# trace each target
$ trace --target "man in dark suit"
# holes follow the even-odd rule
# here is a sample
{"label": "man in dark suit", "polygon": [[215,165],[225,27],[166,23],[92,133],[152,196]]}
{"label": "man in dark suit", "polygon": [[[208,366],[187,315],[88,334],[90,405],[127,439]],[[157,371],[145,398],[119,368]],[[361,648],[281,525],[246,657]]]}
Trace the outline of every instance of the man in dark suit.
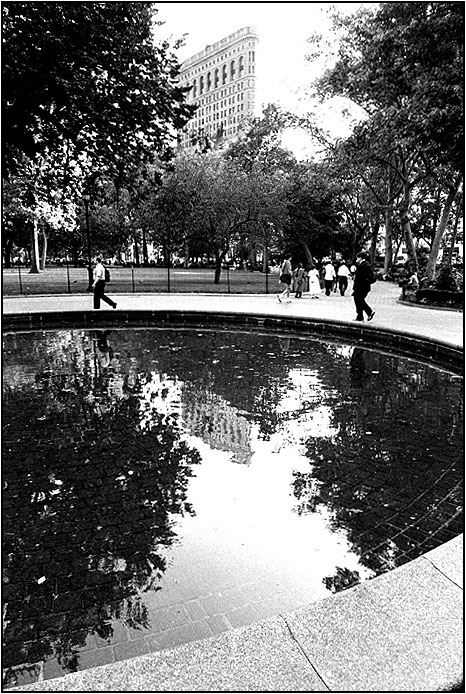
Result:
{"label": "man in dark suit", "polygon": [[367,320],[371,321],[376,312],[366,303],[366,298],[371,289],[371,285],[375,280],[375,273],[368,261],[369,256],[364,251],[358,254],[356,261],[356,270],[354,278],[353,291],[354,302],[356,307],[357,315],[355,321],[364,321],[364,311],[367,315]]}

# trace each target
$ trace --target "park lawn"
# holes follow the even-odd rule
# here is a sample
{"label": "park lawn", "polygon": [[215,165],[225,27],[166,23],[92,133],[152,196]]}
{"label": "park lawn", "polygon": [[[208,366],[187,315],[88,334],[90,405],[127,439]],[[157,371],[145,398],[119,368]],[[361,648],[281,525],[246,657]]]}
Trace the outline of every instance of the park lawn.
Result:
{"label": "park lawn", "polygon": [[[129,293],[164,293],[169,291],[175,293],[193,292],[198,293],[212,293],[265,294],[267,290],[265,274],[257,271],[223,270],[218,285],[214,285],[214,269],[170,269],[169,277],[166,268],[148,268],[110,267],[111,280],[107,287],[108,294]],[[3,292],[5,296],[24,294],[29,295],[64,294],[69,293],[75,294],[86,292],[88,284],[87,268],[67,268],[63,266],[52,266],[38,274],[29,274],[28,268],[3,269]],[[277,273],[269,273],[268,278],[268,293],[276,293],[280,287]]]}

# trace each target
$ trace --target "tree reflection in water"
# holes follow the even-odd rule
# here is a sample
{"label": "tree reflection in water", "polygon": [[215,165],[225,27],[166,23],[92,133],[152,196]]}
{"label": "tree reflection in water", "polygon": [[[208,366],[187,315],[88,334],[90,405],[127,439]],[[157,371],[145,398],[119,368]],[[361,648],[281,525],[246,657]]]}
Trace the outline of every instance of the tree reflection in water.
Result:
{"label": "tree reflection in water", "polygon": [[[355,347],[350,357],[347,382],[333,378],[332,385],[338,388],[337,404],[332,407],[332,422],[335,433],[328,437],[311,437],[306,440],[306,454],[312,464],[309,473],[295,472],[293,490],[297,503],[296,510],[299,514],[315,512],[321,505],[331,511],[333,529],[345,529],[348,539],[364,565],[378,574],[416,557],[461,532],[462,504],[461,462],[462,440],[462,409],[460,381],[441,371]],[[351,578],[349,570],[339,567],[335,576],[322,579],[330,590],[340,590],[357,581],[358,577]]]}
{"label": "tree reflection in water", "polygon": [[66,670],[76,670],[79,663],[79,647],[84,645],[88,633],[94,633],[104,639],[112,636],[112,619],[122,619],[127,626],[139,629],[147,626],[147,611],[141,596],[142,591],[156,590],[166,565],[164,550],[174,542],[173,515],[193,512],[186,500],[186,488],[193,466],[199,462],[199,454],[180,439],[180,433],[166,417],[151,411],[150,420],[141,408],[141,389],[147,377],[141,373],[130,386],[126,377],[122,390],[116,395],[112,383],[114,373],[96,370],[89,358],[81,372],[71,379],[53,375],[54,350],[49,367],[41,372],[34,387],[6,387],[4,395],[3,441],[4,533],[3,575],[7,625],[4,636],[4,666],[41,661],[53,653]]}

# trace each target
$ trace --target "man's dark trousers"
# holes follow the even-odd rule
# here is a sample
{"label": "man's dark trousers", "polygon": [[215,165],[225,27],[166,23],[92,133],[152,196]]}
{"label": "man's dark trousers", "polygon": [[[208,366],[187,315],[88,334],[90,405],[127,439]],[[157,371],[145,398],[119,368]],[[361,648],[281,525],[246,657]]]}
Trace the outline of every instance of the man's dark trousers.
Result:
{"label": "man's dark trousers", "polygon": [[366,312],[367,316],[370,316],[373,312],[370,306],[366,303],[365,299],[369,292],[369,290],[361,290],[357,291],[354,291],[354,301],[356,308],[357,316],[357,320],[364,320],[363,312]]}
{"label": "man's dark trousers", "polygon": [[94,300],[93,309],[100,309],[100,300],[104,301],[104,302],[113,307],[115,304],[109,297],[104,294],[105,286],[105,280],[98,280],[94,288]]}

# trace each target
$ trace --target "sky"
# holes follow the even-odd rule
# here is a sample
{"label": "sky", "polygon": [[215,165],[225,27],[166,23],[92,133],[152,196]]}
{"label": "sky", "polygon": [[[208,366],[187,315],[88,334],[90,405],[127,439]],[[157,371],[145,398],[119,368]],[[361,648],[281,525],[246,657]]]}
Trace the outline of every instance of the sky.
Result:
{"label": "sky", "polygon": [[[310,97],[310,89],[313,80],[323,72],[324,68],[332,63],[331,53],[335,48],[335,37],[331,30],[329,12],[334,8],[343,13],[351,13],[363,5],[375,7],[377,3],[253,2],[160,2],[155,4],[158,9],[158,19],[166,23],[157,29],[157,36],[175,41],[185,35],[184,45],[176,51],[180,62],[244,26],[255,26],[260,37],[256,53],[256,111],[259,116],[263,106],[273,102],[300,115],[312,110],[317,111],[319,121],[334,135],[342,137],[349,134],[356,112],[352,112],[346,117],[342,111],[348,104],[342,100],[336,100],[329,104],[317,107]],[[327,57],[316,61],[305,60],[311,49],[308,39],[314,32],[324,34],[328,48]],[[283,143],[298,154],[305,156],[313,146],[304,134],[288,132]]]}

